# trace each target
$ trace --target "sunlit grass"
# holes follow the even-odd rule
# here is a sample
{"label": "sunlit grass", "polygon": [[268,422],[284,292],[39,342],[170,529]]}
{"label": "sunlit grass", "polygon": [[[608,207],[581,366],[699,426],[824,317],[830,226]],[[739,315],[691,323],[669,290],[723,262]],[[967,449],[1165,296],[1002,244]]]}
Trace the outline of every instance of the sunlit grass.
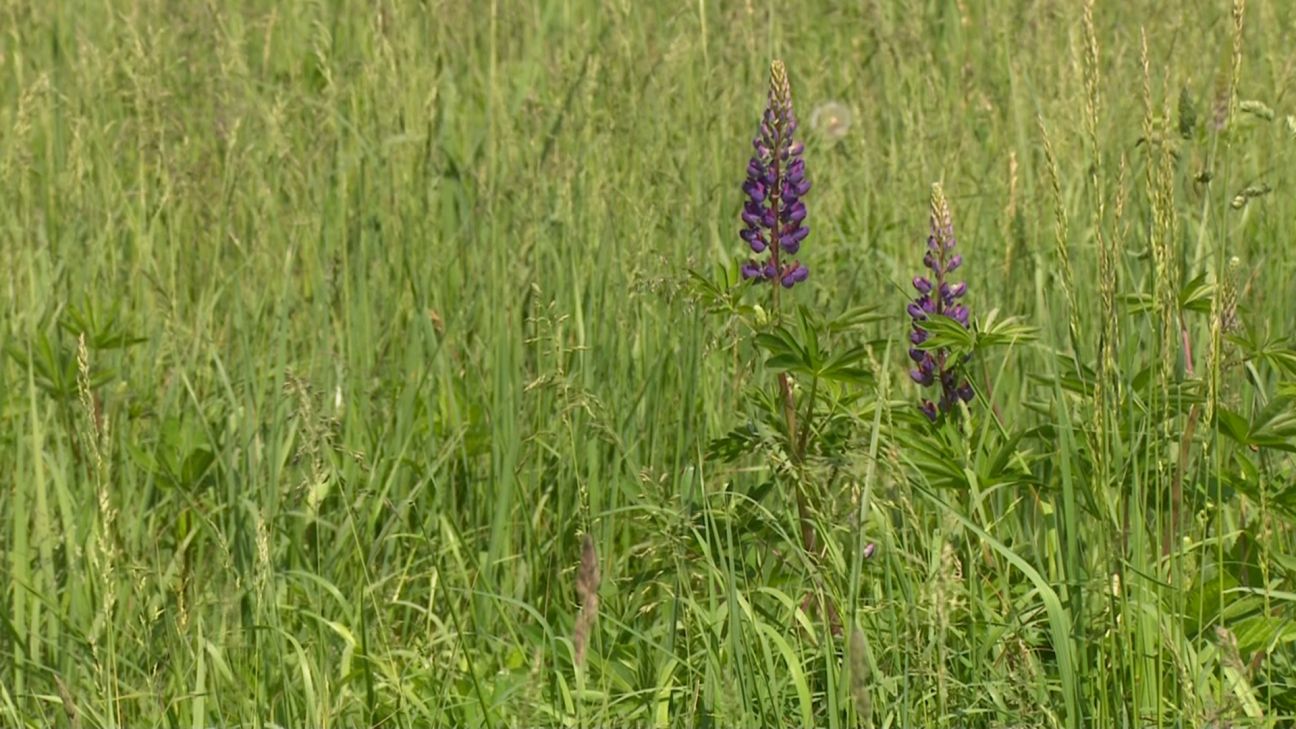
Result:
{"label": "sunlit grass", "polygon": [[[1291,444],[1293,278],[1296,12],[1286,3],[1098,3],[1090,37],[1079,3],[801,3],[699,2],[135,3],[8,3],[0,18],[0,726],[748,726],[999,727],[1290,726],[1296,713]],[[771,58],[786,60],[805,131],[812,232],[801,255],[814,274],[790,296],[829,317],[862,306],[883,315],[849,334],[872,378],[840,418],[848,438],[823,459],[818,558],[802,553],[792,495],[770,488],[767,460],[711,458],[717,440],[754,418],[745,391],[772,378],[733,306],[758,303],[757,294],[708,299],[689,273],[736,279],[742,176]],[[920,393],[905,376],[908,282],[921,260],[929,185],[940,181],[953,207],[974,316],[1017,316],[1036,336],[976,361],[977,411],[960,434],[904,439]],[[799,607],[812,583],[832,595],[848,622],[842,635]],[[952,476],[935,466],[960,452]]]}

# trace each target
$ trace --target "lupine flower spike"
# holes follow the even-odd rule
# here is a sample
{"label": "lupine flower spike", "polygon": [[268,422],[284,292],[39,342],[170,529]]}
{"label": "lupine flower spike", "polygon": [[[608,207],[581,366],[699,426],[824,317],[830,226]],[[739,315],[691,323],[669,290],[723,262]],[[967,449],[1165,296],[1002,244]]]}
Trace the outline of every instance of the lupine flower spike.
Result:
{"label": "lupine flower spike", "polygon": [[954,252],[956,244],[951,213],[939,182],[931,187],[931,228],[923,261],[929,275],[915,277],[912,283],[918,294],[907,310],[912,320],[909,356],[917,366],[909,372],[916,383],[925,387],[939,382],[941,394],[937,404],[925,398],[920,408],[933,423],[940,414],[953,410],[959,401],[968,402],[974,397],[972,387],[962,376],[960,365],[945,349],[925,350],[919,347],[928,340],[929,332],[923,325],[933,316],[947,316],[965,327],[969,327],[969,310],[958,301],[965,295],[967,287],[965,282],[950,283],[949,276],[962,264],[962,256]]}
{"label": "lupine flower spike", "polygon": [[808,269],[798,261],[786,258],[796,255],[809,230],[804,222],[807,212],[801,199],[810,188],[802,157],[803,145],[793,139],[798,125],[793,109],[790,87],[783,62],[776,60],[772,63],[768,101],[759,129],[753,141],[754,153],[748,165],[743,190],[749,198],[740,215],[746,226],[739,234],[755,255],[768,254],[764,258],[748,260],[741,268],[743,278],[761,281],[776,281],[787,289],[808,278]]}

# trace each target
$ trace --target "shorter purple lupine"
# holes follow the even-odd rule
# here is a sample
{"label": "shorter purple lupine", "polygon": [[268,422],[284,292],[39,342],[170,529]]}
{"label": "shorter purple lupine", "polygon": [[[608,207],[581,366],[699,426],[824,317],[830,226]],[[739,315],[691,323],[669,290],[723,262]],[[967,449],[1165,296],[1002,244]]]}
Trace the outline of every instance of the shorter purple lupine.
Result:
{"label": "shorter purple lupine", "polygon": [[793,108],[790,87],[783,62],[776,60],[772,63],[767,105],[753,143],[754,153],[747,167],[747,176],[742,188],[748,199],[741,213],[745,227],[738,233],[755,255],[768,254],[764,260],[749,260],[740,267],[743,278],[761,281],[775,281],[788,289],[808,278],[809,270],[798,261],[782,258],[796,255],[809,232],[804,222],[808,211],[802,199],[812,185],[805,175],[805,163],[801,157],[804,147],[793,138],[798,125]]}
{"label": "shorter purple lupine", "polygon": [[927,241],[927,250],[923,259],[929,275],[915,277],[911,283],[919,295],[906,307],[912,322],[909,356],[916,366],[910,370],[911,380],[925,388],[939,382],[941,393],[938,403],[925,398],[919,408],[933,422],[943,413],[952,411],[959,401],[970,402],[974,394],[970,383],[962,377],[960,362],[953,361],[952,355],[944,349],[929,350],[920,348],[930,336],[922,324],[934,316],[947,316],[965,327],[969,327],[969,309],[959,302],[966,293],[967,287],[965,282],[951,283],[946,278],[962,265],[962,256],[953,252],[956,244],[950,208],[939,184],[933,184],[931,201],[931,231]]}

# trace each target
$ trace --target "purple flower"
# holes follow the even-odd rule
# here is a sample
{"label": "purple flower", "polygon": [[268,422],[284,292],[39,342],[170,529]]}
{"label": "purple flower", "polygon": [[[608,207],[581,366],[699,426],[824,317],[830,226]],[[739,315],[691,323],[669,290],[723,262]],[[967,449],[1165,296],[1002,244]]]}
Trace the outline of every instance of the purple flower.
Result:
{"label": "purple flower", "polygon": [[945,278],[962,264],[962,256],[953,252],[956,245],[950,209],[939,184],[932,185],[931,211],[931,231],[927,240],[923,263],[930,272],[930,277],[918,276],[911,281],[919,296],[906,306],[911,322],[910,342],[915,346],[909,350],[909,356],[917,365],[909,375],[920,386],[927,387],[939,382],[941,391],[938,403],[924,398],[919,409],[934,423],[941,414],[955,410],[958,402],[970,402],[975,394],[971,385],[962,375],[961,362],[944,348],[928,349],[919,348],[930,338],[924,324],[933,316],[946,316],[966,328],[969,324],[969,309],[958,301],[966,295],[966,282],[951,283]]}
{"label": "purple flower", "polygon": [[806,227],[800,226],[786,226],[779,242],[783,252],[793,255],[797,253],[800,247],[801,242],[808,234],[810,230]]}
{"label": "purple flower", "polygon": [[808,276],[808,269],[797,261],[787,266],[781,278],[781,284],[786,288],[790,288],[796,284],[805,280]]}
{"label": "purple flower", "polygon": [[740,267],[744,279],[776,282],[788,289],[808,278],[808,269],[799,262],[780,258],[782,254],[795,256],[810,231],[804,223],[808,211],[801,199],[812,187],[805,175],[804,146],[793,138],[797,126],[786,69],[780,60],[772,63],[767,105],[752,144],[754,153],[747,166],[747,176],[742,188],[748,199],[740,215],[745,226],[739,234],[755,254],[769,253],[765,260],[749,260]]}

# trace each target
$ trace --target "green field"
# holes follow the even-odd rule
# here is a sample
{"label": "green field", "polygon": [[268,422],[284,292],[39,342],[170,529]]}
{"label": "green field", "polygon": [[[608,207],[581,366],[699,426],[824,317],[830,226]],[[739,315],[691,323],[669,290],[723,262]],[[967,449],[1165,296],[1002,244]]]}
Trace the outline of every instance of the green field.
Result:
{"label": "green field", "polygon": [[[1279,0],[1163,2],[952,0],[771,3],[748,0],[284,0],[6,0],[0,11],[0,727],[360,726],[1198,728],[1296,727],[1296,257],[1296,5]],[[742,186],[775,57],[787,63],[808,176],[807,282],[789,290],[740,282]],[[923,271],[932,183],[940,183],[952,211],[973,327],[947,327],[935,342],[961,353],[976,397],[930,424],[909,371],[911,278]]]}

